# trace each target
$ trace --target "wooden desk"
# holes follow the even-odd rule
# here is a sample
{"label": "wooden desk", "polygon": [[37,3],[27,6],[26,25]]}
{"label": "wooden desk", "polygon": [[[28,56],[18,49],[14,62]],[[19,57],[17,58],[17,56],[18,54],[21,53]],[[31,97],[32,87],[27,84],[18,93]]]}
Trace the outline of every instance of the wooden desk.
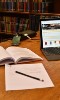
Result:
{"label": "wooden desk", "polygon": [[[43,54],[42,53],[40,49],[40,40],[24,40],[26,41],[21,41],[20,45],[18,46],[23,47],[25,47],[30,49],[42,57],[43,57],[43,59],[45,60],[41,61],[38,62],[42,62],[44,65],[47,71],[53,82],[55,86],[56,87],[50,88],[36,89],[27,90],[23,90],[9,91],[5,91],[5,67],[3,66],[0,67],[0,100],[60,100],[60,61],[47,61]],[[6,47],[11,46],[11,40],[8,41],[0,43],[0,45],[4,47],[4,48],[8,48]],[[39,39],[39,32],[36,37],[33,37]]]}

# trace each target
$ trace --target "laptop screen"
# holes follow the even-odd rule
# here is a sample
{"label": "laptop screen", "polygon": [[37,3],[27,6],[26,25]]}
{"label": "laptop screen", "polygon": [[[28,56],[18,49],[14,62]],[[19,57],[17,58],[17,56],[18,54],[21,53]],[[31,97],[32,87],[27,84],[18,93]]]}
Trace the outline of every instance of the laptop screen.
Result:
{"label": "laptop screen", "polygon": [[60,19],[41,19],[40,22],[40,30],[41,42],[41,46],[42,48],[55,47],[60,47]]}

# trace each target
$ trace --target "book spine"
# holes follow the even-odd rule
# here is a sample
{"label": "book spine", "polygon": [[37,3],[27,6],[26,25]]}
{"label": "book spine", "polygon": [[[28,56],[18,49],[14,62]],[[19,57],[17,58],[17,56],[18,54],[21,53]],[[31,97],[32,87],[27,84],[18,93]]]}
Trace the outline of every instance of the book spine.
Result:
{"label": "book spine", "polygon": [[6,11],[7,10],[6,7],[6,2],[8,1],[4,0],[1,0],[3,1],[2,6],[2,10]]}
{"label": "book spine", "polygon": [[15,34],[15,17],[11,17],[10,20],[11,18],[11,33],[14,34]]}
{"label": "book spine", "polygon": [[44,0],[42,3],[42,13],[45,13],[46,11],[46,2]]}
{"label": "book spine", "polygon": [[37,12],[38,10],[38,5],[36,4],[38,4],[37,0],[33,0],[33,12]]}
{"label": "book spine", "polygon": [[26,11],[29,12],[30,12],[30,2],[31,1],[27,0],[26,7]]}
{"label": "book spine", "polygon": [[15,1],[11,0],[11,11],[15,11],[14,10],[13,6],[14,8],[14,2]]}
{"label": "book spine", "polygon": [[26,0],[22,0],[22,5],[23,9],[22,7],[24,13],[25,11],[26,13]]}
{"label": "book spine", "polygon": [[8,35],[9,34],[11,33],[11,23],[7,23],[6,26]]}
{"label": "book spine", "polygon": [[35,18],[35,31],[38,31],[39,29],[39,27],[40,15],[36,15]]}
{"label": "book spine", "polygon": [[11,4],[10,0],[7,0],[6,3],[6,8],[9,12],[11,9]]}
{"label": "book spine", "polygon": [[21,32],[23,30],[22,19],[21,17],[20,19],[19,28],[19,32]]}
{"label": "book spine", "polygon": [[26,30],[29,30],[29,19],[26,19],[25,22],[26,26]]}
{"label": "book spine", "polygon": [[0,11],[2,11],[2,1],[0,1]]}
{"label": "book spine", "polygon": [[10,17],[6,17],[6,31],[8,34],[11,33],[10,24]]}
{"label": "book spine", "polygon": [[36,15],[32,14],[30,16],[30,29],[34,31],[35,31],[35,24],[36,26],[35,20],[35,16]]}
{"label": "book spine", "polygon": [[13,4],[13,11],[16,11],[17,9],[17,0],[13,0],[12,4],[13,2],[12,6]]}
{"label": "book spine", "polygon": [[5,24],[5,16],[1,17],[0,16],[1,20],[0,18],[1,22],[0,20],[0,26],[1,32],[5,32],[4,33],[6,32],[5,27],[6,29]]}
{"label": "book spine", "polygon": [[24,30],[28,30],[29,29],[28,25],[29,23],[29,19],[25,18],[24,19],[23,30],[24,32]]}
{"label": "book spine", "polygon": [[4,7],[5,7],[4,2],[4,0],[0,0],[0,11],[4,10],[3,6]]}
{"label": "book spine", "polygon": [[24,4],[23,0],[20,0],[20,12],[23,12],[24,10]]}
{"label": "book spine", "polygon": [[20,11],[20,0],[17,0],[17,11]]}
{"label": "book spine", "polygon": [[39,0],[37,1],[38,9],[38,13],[41,13],[42,11],[42,4],[41,0]]}

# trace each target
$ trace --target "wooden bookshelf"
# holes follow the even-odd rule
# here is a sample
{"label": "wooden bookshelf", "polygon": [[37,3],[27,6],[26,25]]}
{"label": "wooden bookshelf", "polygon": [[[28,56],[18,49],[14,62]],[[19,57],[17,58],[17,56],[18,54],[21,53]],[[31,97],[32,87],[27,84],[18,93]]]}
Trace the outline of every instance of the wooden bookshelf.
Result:
{"label": "wooden bookshelf", "polygon": [[[37,31],[39,26],[39,20],[41,16],[50,16],[54,14],[55,13],[59,13],[60,11],[59,6],[60,8],[60,1],[58,0],[12,0],[14,1],[10,0],[0,0],[0,35],[3,34],[10,34],[8,35],[12,34],[12,35],[16,34],[16,32],[24,31],[25,30],[30,30]],[[5,21],[7,20],[9,19],[9,21]],[[11,20],[13,19],[14,21]],[[22,29],[20,28],[23,27]],[[17,27],[17,31],[16,29]]]}

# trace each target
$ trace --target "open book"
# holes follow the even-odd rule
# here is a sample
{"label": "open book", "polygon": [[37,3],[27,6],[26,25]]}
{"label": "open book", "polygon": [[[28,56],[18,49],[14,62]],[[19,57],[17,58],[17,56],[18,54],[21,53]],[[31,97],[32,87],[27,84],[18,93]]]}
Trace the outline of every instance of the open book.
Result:
{"label": "open book", "polygon": [[21,63],[26,62],[40,60],[44,60],[42,58],[30,50],[26,48],[17,47],[13,46],[11,46],[6,49],[4,49],[1,45],[0,48],[0,65],[6,64],[7,62],[7,64],[12,63]]}

